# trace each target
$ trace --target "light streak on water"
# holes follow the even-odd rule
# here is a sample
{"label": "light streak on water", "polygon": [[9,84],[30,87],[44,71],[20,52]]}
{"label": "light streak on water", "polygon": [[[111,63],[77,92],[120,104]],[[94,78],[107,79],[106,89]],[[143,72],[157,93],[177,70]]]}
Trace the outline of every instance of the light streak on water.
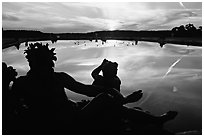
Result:
{"label": "light streak on water", "polygon": [[173,67],[175,67],[181,60],[184,56],[182,56],[174,62],[169,68],[168,70],[163,77],[163,79],[172,71]]}

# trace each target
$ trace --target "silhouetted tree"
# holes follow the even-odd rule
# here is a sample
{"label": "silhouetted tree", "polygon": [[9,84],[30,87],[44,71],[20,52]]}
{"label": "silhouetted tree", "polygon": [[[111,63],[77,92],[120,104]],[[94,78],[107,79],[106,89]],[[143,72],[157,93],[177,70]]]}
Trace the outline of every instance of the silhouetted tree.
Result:
{"label": "silhouetted tree", "polygon": [[201,26],[197,29],[193,24],[189,23],[189,24],[178,26],[180,27],[175,27],[171,30],[172,34],[171,34],[172,36],[181,37],[198,37],[202,36],[202,26]]}
{"label": "silhouetted tree", "polygon": [[196,27],[192,24],[188,23],[190,24],[185,25],[185,30],[187,30],[189,32],[195,32],[196,31]]}
{"label": "silhouetted tree", "polygon": [[199,26],[199,29],[197,30],[202,31],[202,26]]}
{"label": "silhouetted tree", "polygon": [[180,32],[185,31],[186,30],[184,26],[185,25],[182,25],[178,28]]}

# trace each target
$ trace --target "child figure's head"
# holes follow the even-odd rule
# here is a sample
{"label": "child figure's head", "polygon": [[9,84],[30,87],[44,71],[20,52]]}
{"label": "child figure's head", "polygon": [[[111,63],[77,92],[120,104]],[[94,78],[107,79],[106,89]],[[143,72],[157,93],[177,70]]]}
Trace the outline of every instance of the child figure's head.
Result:
{"label": "child figure's head", "polygon": [[117,74],[117,72],[118,68],[117,70],[118,64],[115,62],[107,61],[105,65],[103,67],[102,72],[104,77],[111,78],[116,76]]}

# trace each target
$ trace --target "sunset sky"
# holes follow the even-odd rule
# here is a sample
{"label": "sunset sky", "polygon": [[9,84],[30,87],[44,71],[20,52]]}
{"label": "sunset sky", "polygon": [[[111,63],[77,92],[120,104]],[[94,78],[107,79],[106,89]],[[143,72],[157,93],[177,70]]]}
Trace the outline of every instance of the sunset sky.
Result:
{"label": "sunset sky", "polygon": [[117,29],[138,30],[146,30],[171,29],[176,26],[185,25],[189,23],[193,23],[197,27],[202,25],[202,2],[135,2],[105,2],[103,3],[99,2],[95,3],[91,2],[74,2],[30,2],[2,2],[2,25],[4,29],[30,29],[39,30],[45,32],[86,32],[100,30],[113,30]]}

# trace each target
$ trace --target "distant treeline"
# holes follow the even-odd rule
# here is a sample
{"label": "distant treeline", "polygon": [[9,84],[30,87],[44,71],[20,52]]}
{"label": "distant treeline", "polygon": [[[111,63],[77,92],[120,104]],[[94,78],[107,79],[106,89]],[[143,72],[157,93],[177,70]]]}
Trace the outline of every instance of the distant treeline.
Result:
{"label": "distant treeline", "polygon": [[47,33],[39,32],[41,31],[27,30],[3,30],[2,34],[3,38],[17,38],[15,39],[22,38],[28,38],[43,37],[47,37],[48,35]]}
{"label": "distant treeline", "polygon": [[125,30],[105,31],[100,31],[85,33],[44,33],[40,31],[26,30],[3,30],[2,34],[3,38],[17,38],[15,39],[22,38],[32,38],[59,39],[75,39],[86,38],[95,39],[112,38],[110,37],[118,38],[123,37],[127,38],[144,37],[158,37],[162,38],[169,37],[202,37],[202,26],[201,26],[198,28],[197,28],[192,24],[187,24],[186,26],[182,25],[178,27],[174,27],[172,30],[146,31],[139,31]]}
{"label": "distant treeline", "polygon": [[185,25],[178,26],[180,27],[175,27],[171,30],[173,35],[177,37],[202,37],[202,26],[200,26],[197,28],[192,24],[186,24],[188,25],[183,26]]}

